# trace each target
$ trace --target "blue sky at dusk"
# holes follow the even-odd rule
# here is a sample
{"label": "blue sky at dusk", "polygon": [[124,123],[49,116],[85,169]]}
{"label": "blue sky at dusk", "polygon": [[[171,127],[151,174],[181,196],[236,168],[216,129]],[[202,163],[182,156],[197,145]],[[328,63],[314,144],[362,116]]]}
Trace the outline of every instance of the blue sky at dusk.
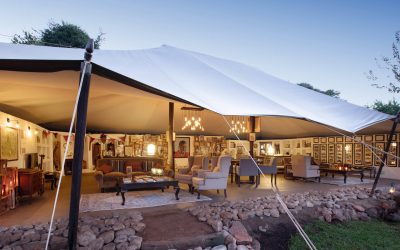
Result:
{"label": "blue sky at dusk", "polygon": [[[391,55],[391,45],[394,40],[394,33],[400,29],[399,1],[300,1],[264,1],[224,0],[214,1],[210,0],[196,1],[187,0],[105,1],[3,1],[0,19],[0,35],[11,35],[33,28],[40,29],[45,28],[51,19],[57,22],[63,20],[80,26],[91,35],[96,35],[100,29],[107,35],[101,49],[136,49],[156,47],[166,44],[233,60],[254,66],[270,74],[294,83],[307,82],[321,89],[332,88],[341,91],[341,97],[351,102],[361,105],[371,104],[375,99],[386,100],[399,97],[373,87],[364,74],[371,69],[376,69],[375,58],[384,55]],[[9,42],[11,38],[0,36],[0,42]]]}

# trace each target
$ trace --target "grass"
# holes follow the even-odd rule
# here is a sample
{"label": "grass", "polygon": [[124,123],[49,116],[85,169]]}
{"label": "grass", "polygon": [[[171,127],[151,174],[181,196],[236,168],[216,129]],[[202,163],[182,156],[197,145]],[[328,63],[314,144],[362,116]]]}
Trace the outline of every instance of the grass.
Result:
{"label": "grass", "polygon": [[[353,221],[341,224],[330,224],[320,221],[316,221],[306,226],[305,230],[308,235],[318,250],[327,249],[349,249],[353,250],[362,249],[400,249],[400,224],[389,224],[381,221],[373,220],[368,222],[357,221]],[[297,234],[289,241],[289,250],[308,249],[307,245],[299,234]]]}

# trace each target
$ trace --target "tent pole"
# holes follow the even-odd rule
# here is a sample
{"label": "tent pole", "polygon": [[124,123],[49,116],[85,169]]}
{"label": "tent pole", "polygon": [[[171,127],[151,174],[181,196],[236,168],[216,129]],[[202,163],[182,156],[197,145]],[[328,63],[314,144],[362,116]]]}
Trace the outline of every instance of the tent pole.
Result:
{"label": "tent pole", "polygon": [[387,143],[385,147],[383,158],[381,159],[380,166],[379,168],[376,176],[374,182],[370,195],[371,196],[373,195],[377,185],[383,168],[387,158],[387,153],[390,149],[391,144],[393,139],[393,137],[396,131],[396,128],[399,122],[400,116],[400,110],[397,114],[392,126],[392,127]]}
{"label": "tent pole", "polygon": [[[83,76],[81,91],[78,102],[76,119],[75,130],[74,155],[72,165],[72,178],[70,204],[68,238],[68,245],[70,250],[76,249],[77,245],[77,237],[79,214],[79,207],[81,187],[82,167],[86,130],[87,112],[89,92],[91,76],[92,66],[90,62],[92,55],[94,46],[93,39],[90,39],[86,46],[86,50],[84,60],[81,65],[81,76]],[[85,72],[82,71],[85,67]],[[83,66],[86,64],[86,67]]]}
{"label": "tent pole", "polygon": [[249,119],[249,142],[250,146],[248,147],[250,147],[249,152],[252,158],[253,156],[254,158],[254,149],[253,151],[254,145],[254,141],[252,140],[250,140],[250,134],[254,133],[255,129],[255,116],[250,116]]}
{"label": "tent pole", "polygon": [[169,137],[168,144],[168,165],[170,168],[174,173],[175,174],[174,154],[174,143],[173,139],[174,125],[174,104],[173,102],[169,102],[169,114],[168,133],[168,139]]}

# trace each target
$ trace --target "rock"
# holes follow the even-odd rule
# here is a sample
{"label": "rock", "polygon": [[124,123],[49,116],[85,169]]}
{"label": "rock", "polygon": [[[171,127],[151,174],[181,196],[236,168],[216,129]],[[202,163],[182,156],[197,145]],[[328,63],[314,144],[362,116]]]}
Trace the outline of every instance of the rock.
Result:
{"label": "rock", "polygon": [[227,246],[227,250],[236,250],[237,248],[237,247],[236,243],[229,243]]}
{"label": "rock", "polygon": [[112,227],[112,228],[114,231],[118,231],[124,229],[125,227],[125,225],[124,224],[120,222],[116,222]]}
{"label": "rock", "polygon": [[131,228],[126,228],[121,230],[120,230],[115,233],[115,237],[121,236],[122,235],[126,235],[127,237],[135,235],[135,230]]}
{"label": "rock", "polygon": [[217,245],[219,246],[215,246],[210,250],[227,250],[227,247],[224,245]]}
{"label": "rock", "polygon": [[379,214],[377,208],[373,207],[369,207],[371,208],[366,209],[366,212],[369,217],[374,218],[379,218]]}
{"label": "rock", "polygon": [[240,250],[248,250],[248,248],[244,245],[237,245],[237,248],[235,249]]}
{"label": "rock", "polygon": [[358,213],[358,218],[363,221],[367,221],[370,220],[370,219],[367,214],[368,213],[363,212],[359,212],[361,213]]}
{"label": "rock", "polygon": [[259,231],[266,233],[265,232],[268,230],[262,226],[260,226],[258,227]]}
{"label": "rock", "polygon": [[259,241],[255,239],[253,239],[253,241],[251,245],[252,249],[256,250],[260,250],[261,249],[261,245]]}
{"label": "rock", "polygon": [[238,216],[241,220],[245,220],[248,219],[249,216],[247,212],[240,212],[239,211]]}
{"label": "rock", "polygon": [[109,219],[106,219],[105,222],[106,227],[107,226],[111,226],[115,224],[115,219],[113,218]]}
{"label": "rock", "polygon": [[400,222],[400,214],[398,211],[397,213],[393,213],[389,214],[385,217],[386,220],[394,222]]}
{"label": "rock", "polygon": [[102,248],[104,244],[104,239],[102,238],[98,238],[89,243],[88,247],[90,248],[88,249],[94,250],[98,250],[102,249]]}
{"label": "rock", "polygon": [[310,201],[306,201],[306,207],[310,208],[315,206],[314,205],[311,201]]}
{"label": "rock", "polygon": [[138,236],[134,235],[136,236],[130,236],[128,239],[128,240],[130,243],[129,247],[132,249],[140,249],[142,244],[143,239],[141,239],[143,238]]}
{"label": "rock", "polygon": [[103,239],[105,245],[106,244],[107,244],[113,241],[114,239],[115,234],[113,230],[111,230],[101,233],[98,237]]}
{"label": "rock", "polygon": [[122,243],[118,243],[116,246],[116,249],[119,250],[125,250],[127,249],[129,245],[128,242],[120,242]]}
{"label": "rock", "polygon": [[198,247],[193,248],[193,250],[202,250],[202,247],[198,246]]}
{"label": "rock", "polygon": [[279,210],[275,208],[274,208],[270,210],[270,215],[273,217],[278,218],[280,215]]}
{"label": "rock", "polygon": [[[125,234],[120,235],[122,234],[118,235],[117,234],[114,240],[115,243],[121,243],[127,242],[128,238],[129,237]],[[117,245],[117,249],[119,249],[118,246],[119,244]],[[127,245],[128,247],[128,244]]]}
{"label": "rock", "polygon": [[22,245],[23,250],[24,249],[35,250],[41,250],[45,249],[46,243],[45,241],[34,241],[36,242],[32,242]]}
{"label": "rock", "polygon": [[359,193],[357,196],[358,199],[366,199],[370,197],[368,195],[363,193]]}
{"label": "rock", "polygon": [[137,232],[142,232],[145,228],[145,224],[141,222],[137,223],[134,227],[134,228],[136,231]]}
{"label": "rock", "polygon": [[214,231],[218,232],[222,231],[223,225],[223,223],[219,220],[215,220],[211,222],[211,225],[214,230]]}
{"label": "rock", "polygon": [[364,207],[360,206],[362,205],[352,204],[353,209],[357,211],[358,212],[364,212],[365,211]]}
{"label": "rock", "polygon": [[242,244],[248,244],[252,242],[252,238],[248,233],[246,229],[240,221],[233,221],[231,228],[229,229],[229,233],[233,235],[233,236],[237,241],[237,243]]}
{"label": "rock", "polygon": [[342,210],[340,209],[333,209],[332,212],[333,216],[332,216],[333,218],[331,219],[335,219],[340,221],[341,222],[346,221],[346,217],[344,215]]}
{"label": "rock", "polygon": [[88,246],[90,242],[91,242],[96,239],[96,235],[90,230],[82,232],[80,232],[77,236],[77,241],[79,245],[84,246]]}
{"label": "rock", "polygon": [[66,249],[68,245],[68,239],[63,237],[57,236],[52,236],[50,239],[50,248],[53,249]]}
{"label": "rock", "polygon": [[115,250],[116,248],[115,244],[114,243],[110,243],[108,244],[104,246],[103,245],[103,250]]}

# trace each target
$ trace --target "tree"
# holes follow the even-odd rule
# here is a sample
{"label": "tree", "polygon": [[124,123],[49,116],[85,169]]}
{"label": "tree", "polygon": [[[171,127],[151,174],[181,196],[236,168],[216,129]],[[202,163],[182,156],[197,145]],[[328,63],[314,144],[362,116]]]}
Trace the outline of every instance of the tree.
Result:
{"label": "tree", "polygon": [[390,100],[389,99],[388,103],[384,103],[381,101],[376,100],[371,107],[370,105],[369,108],[388,114],[392,115],[396,115],[397,113],[400,109],[400,103],[398,102],[394,99]]}
{"label": "tree", "polygon": [[308,83],[300,83],[297,85],[304,87],[308,89],[313,90],[320,93],[333,97],[338,98],[340,97],[340,92],[332,89],[329,89],[324,91],[317,88]]}
{"label": "tree", "polygon": [[[382,56],[381,60],[375,59],[377,65],[379,70],[375,71],[370,70],[367,75],[367,78],[375,82],[372,85],[378,88],[383,88],[387,89],[390,93],[400,93],[400,55],[399,51],[400,43],[400,31],[395,32],[395,40],[392,44],[392,54],[390,57]],[[380,64],[380,61],[383,62],[383,65]],[[382,81],[379,84],[378,81]]]}
{"label": "tree", "polygon": [[[84,48],[86,44],[90,37],[87,32],[80,27],[79,26],[62,21],[61,23],[56,23],[51,21],[46,29],[42,30],[23,31],[22,35],[15,34],[11,41],[12,43],[23,44],[33,44],[49,46],[62,47]],[[102,41],[104,41],[104,33],[100,32],[94,40],[94,45],[96,49],[99,49]]]}

